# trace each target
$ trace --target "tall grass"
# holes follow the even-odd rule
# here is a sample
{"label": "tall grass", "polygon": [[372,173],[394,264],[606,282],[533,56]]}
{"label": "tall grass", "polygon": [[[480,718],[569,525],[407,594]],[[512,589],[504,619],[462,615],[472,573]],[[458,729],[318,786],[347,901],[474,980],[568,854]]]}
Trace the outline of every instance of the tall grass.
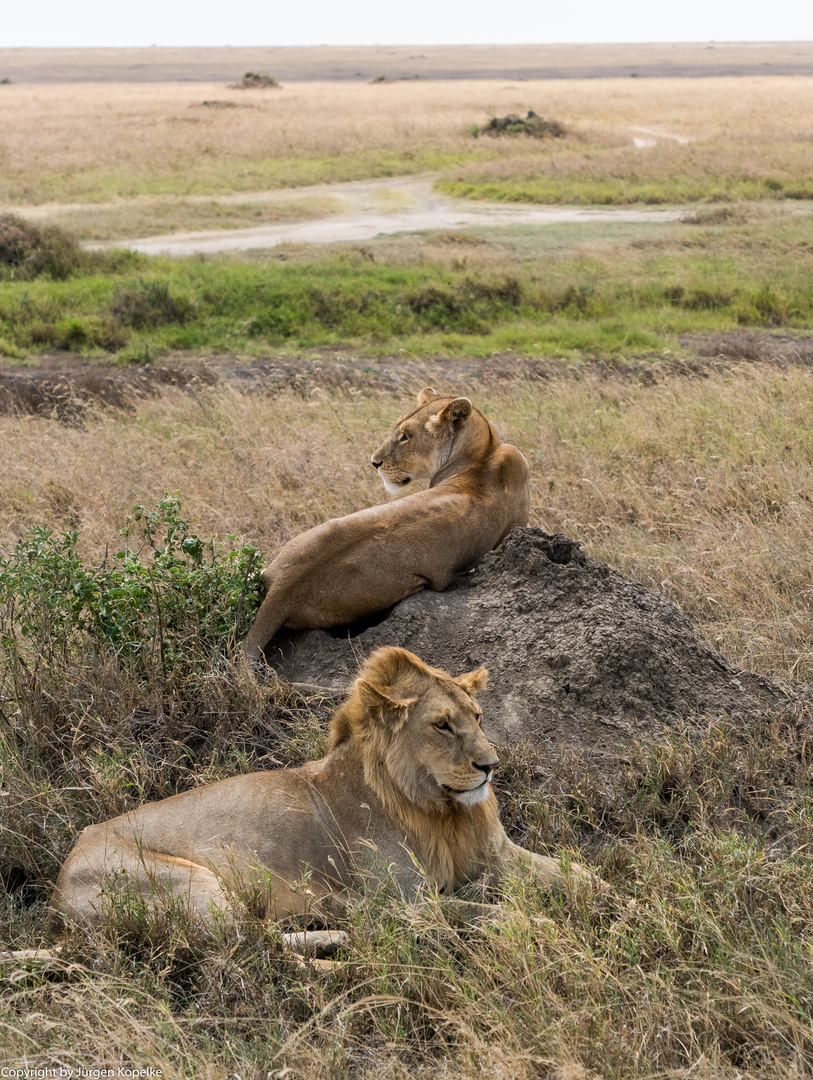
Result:
{"label": "tall grass", "polygon": [[[272,554],[278,542],[316,522],[379,500],[380,492],[366,456],[422,383],[465,392],[531,460],[533,523],[569,532],[595,555],[670,593],[733,658],[766,673],[810,677],[811,625],[806,615],[808,570],[811,374],[805,367],[711,366],[693,376],[659,370],[645,377],[596,367],[505,379],[505,367],[472,383],[412,362],[387,371],[405,387],[398,395],[366,394],[362,380],[343,381],[339,365],[302,365],[290,390],[246,395],[215,388],[139,402],[131,412],[86,413],[81,427],[42,417],[6,417],[2,429],[0,499],[6,552],[34,526],[67,531],[70,580],[96,582],[86,602],[45,571],[66,562],[57,547],[18,547],[12,570],[33,576],[22,592],[41,631],[4,668],[1,719],[0,935],[8,947],[33,947],[42,941],[45,897],[78,829],[136,804],[236,772],[302,762],[324,751],[325,701],[258,689],[230,665],[228,627],[215,627],[212,650],[193,634],[211,595],[194,590],[198,537],[232,533]],[[509,883],[501,912],[486,923],[453,929],[433,902],[419,912],[404,906],[384,878],[342,918],[350,946],[329,974],[299,968],[281,952],[279,933],[243,912],[238,931],[206,936],[172,908],[150,914],[124,903],[113,908],[108,931],[72,937],[57,972],[5,960],[0,1010],[0,1055],[6,1063],[160,1067],[164,1077],[254,1075],[524,1078],[798,1078],[813,1070],[813,970],[805,937],[813,915],[811,737],[807,718],[768,717],[744,730],[724,719],[632,754],[626,767],[610,778],[558,746],[503,747],[499,792],[505,824],[514,838],[540,852],[565,852],[594,867],[611,885],[604,897],[552,896],[521,880]],[[155,593],[138,601],[143,576],[129,577],[143,660],[133,665],[120,641],[103,642],[77,623],[103,599],[108,564],[132,503],[154,504],[164,486],[181,491],[190,520],[166,547],[164,528],[178,518],[174,502],[153,519],[130,520],[127,544],[147,543],[137,561],[161,574],[158,594],[191,633],[172,633],[181,658],[161,664]],[[68,644],[37,664],[56,640],[50,621],[58,616]]]}
{"label": "tall grass", "polygon": [[[587,366],[569,369],[554,378],[522,378],[523,366],[503,359],[490,379],[486,362],[475,380],[445,375],[442,365],[387,364],[382,379],[400,381],[401,392],[374,397],[384,384],[373,363],[368,374],[329,360],[293,366],[287,388],[268,394],[201,388],[139,403],[133,413],[105,411],[78,427],[40,417],[5,417],[0,442],[5,467],[0,478],[0,541],[8,549],[33,524],[78,531],[81,556],[99,560],[134,504],[154,505],[165,489],[181,492],[197,535],[235,534],[259,547],[266,559],[283,541],[315,523],[382,500],[381,488],[368,455],[424,382],[452,392],[467,392],[531,462],[533,523],[583,540],[590,552],[665,593],[698,620],[712,639],[742,665],[766,672],[812,678],[807,539],[813,523],[807,493],[813,484],[808,416],[813,403],[810,369],[803,366],[774,367],[751,363],[733,366],[634,372]],[[93,466],[98,459],[108,463],[103,473]]]}

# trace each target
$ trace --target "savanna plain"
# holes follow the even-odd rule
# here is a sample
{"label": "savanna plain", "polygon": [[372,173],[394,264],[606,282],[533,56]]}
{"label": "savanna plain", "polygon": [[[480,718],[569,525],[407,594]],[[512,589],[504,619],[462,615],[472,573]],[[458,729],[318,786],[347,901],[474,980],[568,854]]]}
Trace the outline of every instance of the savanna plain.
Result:
{"label": "savanna plain", "polygon": [[[78,830],[141,803],[239,772],[297,764],[324,752],[328,698],[246,679],[233,658],[258,601],[258,570],[285,540],[320,521],[382,501],[368,455],[424,386],[467,395],[531,463],[532,524],[579,540],[588,553],[673,600],[729,660],[748,670],[812,683],[813,359],[813,78],[746,78],[327,83],[248,91],[215,84],[0,85],[0,206],[0,370],[5,386],[0,423],[0,771],[0,937],[7,950],[44,946],[45,900]],[[329,972],[299,967],[245,899],[238,929],[206,934],[171,906],[155,912],[111,894],[109,928],[70,936],[57,967],[1,960],[0,1057],[12,1067],[152,1067],[171,1077],[433,1077],[568,1080],[674,1077],[787,1080],[813,1075],[813,818],[810,717],[780,714],[744,725],[715,716],[634,751],[610,776],[561,745],[503,745],[496,785],[507,830],[524,847],[588,864],[611,886],[605,895],[544,894],[522,879],[511,883],[493,920],[453,929],[433,900],[417,911],[383,878],[341,916],[350,943]],[[489,224],[342,244],[290,244],[214,258],[152,258],[115,246],[126,238],[336,217],[348,211],[342,183],[423,176],[452,205],[548,205],[640,209],[639,219],[582,220],[545,226]],[[562,136],[485,136],[488,118],[531,110],[562,125]],[[380,213],[403,209],[410,190],[383,185],[372,197]],[[93,396],[100,383],[121,388],[112,406]],[[654,206],[679,210],[670,222],[645,217]]]}

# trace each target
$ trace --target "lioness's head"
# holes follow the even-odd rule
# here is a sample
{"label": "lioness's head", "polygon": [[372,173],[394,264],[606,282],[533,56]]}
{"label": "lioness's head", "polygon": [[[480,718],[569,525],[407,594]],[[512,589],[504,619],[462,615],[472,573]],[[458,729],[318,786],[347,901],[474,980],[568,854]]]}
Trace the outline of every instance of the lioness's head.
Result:
{"label": "lioness's head", "polygon": [[413,654],[399,647],[379,648],[361,668],[349,699],[334,717],[331,733],[331,749],[353,736],[359,744],[364,762],[366,780],[386,803],[393,801],[393,788],[401,799],[420,810],[475,806],[491,797],[490,781],[499,758],[480,728],[482,711],[473,696],[486,684],[487,671],[483,668],[453,678],[448,672],[430,667]]}
{"label": "lioness's head", "polygon": [[399,493],[414,480],[432,480],[449,462],[457,439],[474,414],[486,422],[473,407],[469,399],[464,397],[441,397],[430,388],[426,388],[418,395],[418,408],[399,419],[392,433],[371,456],[371,463],[377,469],[387,491],[391,494]]}

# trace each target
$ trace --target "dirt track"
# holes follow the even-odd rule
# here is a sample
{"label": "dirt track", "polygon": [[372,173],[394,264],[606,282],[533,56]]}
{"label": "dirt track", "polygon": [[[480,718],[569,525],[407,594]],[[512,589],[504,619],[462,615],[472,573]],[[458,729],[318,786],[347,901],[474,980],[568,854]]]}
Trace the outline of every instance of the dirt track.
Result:
{"label": "dirt track", "polygon": [[[285,192],[256,193],[220,197],[220,201],[294,200],[298,197],[329,196],[346,204],[348,212],[320,219],[232,230],[220,230],[118,240],[88,246],[92,248],[126,248],[152,255],[183,256],[269,248],[285,243],[327,243],[368,240],[378,235],[499,225],[538,225],[592,221],[643,222],[671,222],[685,216],[685,209],[637,209],[606,207],[534,206],[479,202],[462,202],[445,197],[434,191],[432,177],[405,177],[316,186]],[[49,208],[45,207],[29,214],[33,217],[44,217]],[[389,203],[391,209],[383,209],[382,204]]]}

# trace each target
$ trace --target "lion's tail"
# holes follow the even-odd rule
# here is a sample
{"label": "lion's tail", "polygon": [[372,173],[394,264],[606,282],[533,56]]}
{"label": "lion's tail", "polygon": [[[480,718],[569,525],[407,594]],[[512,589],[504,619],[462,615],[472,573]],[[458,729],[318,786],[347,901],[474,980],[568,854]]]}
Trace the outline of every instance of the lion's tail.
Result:
{"label": "lion's tail", "polygon": [[261,661],[263,657],[263,650],[273,636],[282,626],[287,616],[281,602],[280,590],[272,587],[267,591],[248,634],[242,644],[242,650],[245,657],[251,664]]}

